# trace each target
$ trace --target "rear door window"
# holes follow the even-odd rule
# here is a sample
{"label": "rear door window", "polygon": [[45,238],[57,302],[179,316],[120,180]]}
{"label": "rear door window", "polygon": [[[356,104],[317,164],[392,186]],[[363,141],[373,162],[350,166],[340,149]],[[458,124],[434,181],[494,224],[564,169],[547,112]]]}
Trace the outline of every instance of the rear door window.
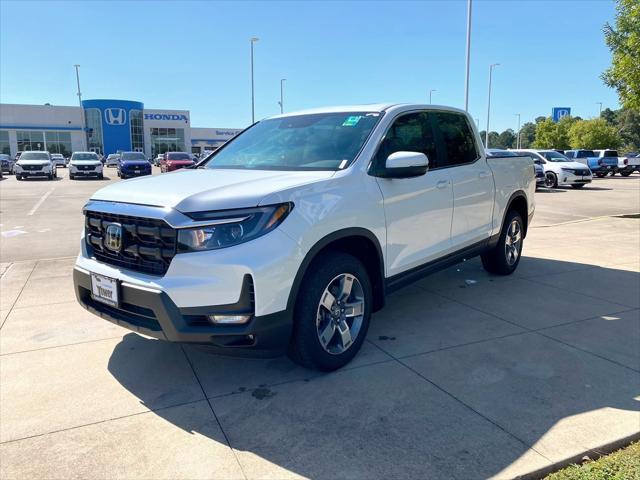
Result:
{"label": "rear door window", "polygon": [[477,148],[473,131],[469,125],[466,116],[453,112],[434,112],[435,127],[439,133],[443,148],[445,157],[444,162],[447,166],[457,166],[471,163],[477,160],[480,156]]}

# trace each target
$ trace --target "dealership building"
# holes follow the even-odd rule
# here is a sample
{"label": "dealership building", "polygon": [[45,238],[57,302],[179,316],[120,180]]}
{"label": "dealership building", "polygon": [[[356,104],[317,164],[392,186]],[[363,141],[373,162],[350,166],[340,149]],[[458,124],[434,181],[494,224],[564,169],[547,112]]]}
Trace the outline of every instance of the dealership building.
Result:
{"label": "dealership building", "polygon": [[73,151],[90,150],[104,155],[121,151],[140,151],[151,157],[169,151],[184,151],[198,154],[205,150],[214,150],[241,131],[237,129],[223,128],[201,128],[191,127],[189,110],[146,109],[143,103],[137,101],[97,99],[82,101],[82,107],[72,106],[0,104],[0,152],[14,156],[18,151],[43,150],[68,156]]}

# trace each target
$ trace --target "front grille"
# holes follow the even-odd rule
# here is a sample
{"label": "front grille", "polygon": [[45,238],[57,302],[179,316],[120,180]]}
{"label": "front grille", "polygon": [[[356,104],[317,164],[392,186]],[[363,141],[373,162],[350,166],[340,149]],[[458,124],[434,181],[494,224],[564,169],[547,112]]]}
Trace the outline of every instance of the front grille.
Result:
{"label": "front grille", "polygon": [[78,165],[75,167],[79,170],[84,171],[94,171],[96,167],[92,165]]}
{"label": "front grille", "polygon": [[587,176],[590,174],[590,170],[586,169],[576,169],[575,171],[575,175],[578,175]]}
{"label": "front grille", "polygon": [[43,166],[44,165],[21,165],[22,169],[28,171],[38,171],[42,170]]}
{"label": "front grille", "polygon": [[[93,251],[96,260],[109,264],[154,275],[164,275],[176,253],[176,231],[162,220],[142,218],[101,212],[87,211],[85,218],[85,231],[86,241]],[[119,223],[122,227],[122,244],[119,252],[114,252],[106,248],[104,243],[106,227],[111,223]]]}

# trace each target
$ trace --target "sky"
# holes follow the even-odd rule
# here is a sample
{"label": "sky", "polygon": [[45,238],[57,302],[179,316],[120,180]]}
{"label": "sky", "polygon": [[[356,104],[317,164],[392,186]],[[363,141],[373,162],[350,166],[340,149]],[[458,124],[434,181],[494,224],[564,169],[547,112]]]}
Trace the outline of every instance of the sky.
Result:
{"label": "sky", "polygon": [[[106,98],[142,101],[146,108],[190,109],[192,127],[218,127],[243,128],[251,123],[250,38],[255,36],[255,71],[256,119],[279,113],[280,78],[285,78],[284,111],[335,105],[387,102],[429,103],[429,90],[434,89],[432,103],[464,108],[464,92],[467,0],[425,1],[288,2],[136,1],[28,1],[0,0],[0,103],[77,105],[74,63],[79,64],[83,99]],[[610,108],[619,108],[616,92],[603,85],[599,74],[609,66],[610,54],[602,35],[603,24],[614,20],[615,6],[613,0],[529,0],[473,0],[469,111],[486,129],[489,64],[500,63],[494,70],[490,130],[517,129],[517,112],[523,123],[551,113],[552,106],[572,107],[572,114],[586,118],[599,115],[597,101]]]}

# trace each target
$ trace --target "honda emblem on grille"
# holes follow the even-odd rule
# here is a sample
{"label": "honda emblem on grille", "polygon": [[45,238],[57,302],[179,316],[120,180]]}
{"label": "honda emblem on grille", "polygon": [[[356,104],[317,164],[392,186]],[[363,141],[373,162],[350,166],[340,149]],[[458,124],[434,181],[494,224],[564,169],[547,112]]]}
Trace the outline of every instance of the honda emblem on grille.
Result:
{"label": "honda emblem on grille", "polygon": [[111,223],[107,225],[105,232],[104,246],[109,250],[113,252],[120,253],[122,246],[122,228],[121,224],[117,223]]}

